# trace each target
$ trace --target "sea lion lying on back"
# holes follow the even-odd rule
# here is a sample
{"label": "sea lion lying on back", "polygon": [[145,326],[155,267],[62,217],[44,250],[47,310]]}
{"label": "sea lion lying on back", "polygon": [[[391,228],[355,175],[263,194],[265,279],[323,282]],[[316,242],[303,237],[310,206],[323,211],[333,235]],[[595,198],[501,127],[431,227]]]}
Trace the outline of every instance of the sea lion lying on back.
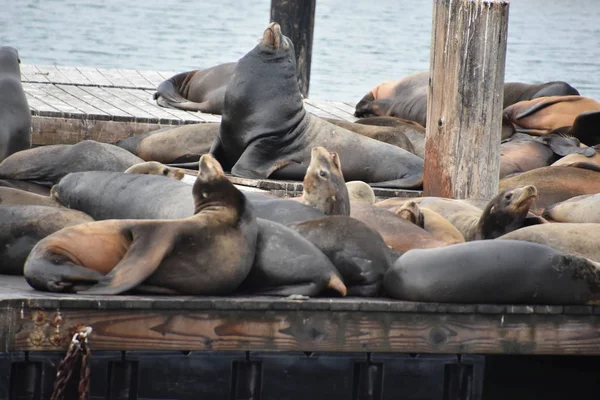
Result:
{"label": "sea lion lying on back", "polygon": [[190,111],[197,111],[205,113],[221,114],[223,103],[225,88],[233,73],[236,63],[226,63],[202,70],[194,70],[178,74],[164,81],[158,85],[154,98],[159,106],[175,108]]}
{"label": "sea lion lying on back", "polygon": [[422,186],[423,168],[423,159],[400,148],[365,137],[331,124],[306,112],[296,77],[296,62],[293,44],[290,39],[283,35],[279,24],[273,23],[267,27],[259,44],[239,60],[232,78],[227,87],[219,136],[214,142],[210,152],[235,176],[262,179],[266,178],[300,180],[304,178],[310,159],[310,152],[313,147],[322,146],[340,155],[344,177],[348,180],[362,180],[375,187],[417,188]]}
{"label": "sea lion lying on back", "polygon": [[195,209],[194,216],[178,220],[111,220],[94,222],[63,229],[45,238],[34,247],[25,264],[24,273],[27,282],[36,289],[47,291],[81,291],[83,286],[94,285],[85,293],[96,294],[119,294],[135,288],[151,292],[195,295],[226,294],[232,293],[248,275],[254,259],[258,226],[250,206],[243,195],[225,176],[218,162],[208,155],[201,157],[199,171],[193,190]]}

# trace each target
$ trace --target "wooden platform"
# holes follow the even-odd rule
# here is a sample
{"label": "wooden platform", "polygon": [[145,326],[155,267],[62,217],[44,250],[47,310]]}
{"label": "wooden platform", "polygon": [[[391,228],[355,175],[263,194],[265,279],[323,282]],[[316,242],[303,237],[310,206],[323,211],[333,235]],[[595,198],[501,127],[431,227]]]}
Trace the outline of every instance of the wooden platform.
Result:
{"label": "wooden platform", "polygon": [[489,354],[571,354],[600,355],[600,306],[536,306],[443,304],[406,302],[386,299],[318,298],[307,300],[291,300],[274,297],[106,296],[64,295],[38,292],[29,287],[22,277],[0,276],[0,351],[63,351],[76,328],[89,325],[94,329],[89,341],[94,350],[202,350],[229,351],[236,350],[432,353]]}
{"label": "wooden platform", "polygon": [[[23,86],[33,115],[33,143],[39,145],[61,143],[76,143],[87,138],[105,142],[112,142],[137,133],[146,132],[166,126],[210,122],[220,122],[220,115],[207,114],[160,107],[153,98],[157,85],[181,71],[166,72],[79,67],[47,66],[21,64]],[[353,103],[321,101],[305,99],[306,110],[318,116],[355,121]]]}

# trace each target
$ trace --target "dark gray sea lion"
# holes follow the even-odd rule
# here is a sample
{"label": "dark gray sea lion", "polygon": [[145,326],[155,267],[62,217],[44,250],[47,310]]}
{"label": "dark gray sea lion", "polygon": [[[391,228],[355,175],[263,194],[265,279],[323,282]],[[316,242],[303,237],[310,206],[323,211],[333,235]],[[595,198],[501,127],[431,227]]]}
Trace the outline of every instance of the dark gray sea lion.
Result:
{"label": "dark gray sea lion", "polygon": [[0,178],[8,179],[29,180],[48,183],[50,185],[57,183],[61,178],[71,172],[90,171],[96,170],[101,171],[124,171],[134,165],[145,161],[118,146],[102,143],[91,140],[86,140],[73,145],[51,145],[38,147],[21,151],[10,156],[0,163]]}
{"label": "dark gray sea lion", "polygon": [[116,145],[125,149],[146,161],[157,161],[165,164],[180,163],[192,163],[196,164],[201,155],[208,153],[213,142],[219,133],[220,123],[199,123],[197,124],[190,124],[169,128],[165,128],[150,132],[134,135],[125,139],[117,141]]}
{"label": "dark gray sea lion", "polygon": [[1,205],[0,210],[0,273],[22,275],[25,261],[33,247],[41,240],[47,236],[65,227],[95,221],[91,217],[80,211],[61,208],[36,205]]}
{"label": "dark gray sea lion", "polygon": [[373,297],[379,294],[384,273],[391,266],[391,253],[380,234],[360,221],[346,216],[329,216],[325,218],[291,225],[292,228],[322,251],[331,261],[340,273],[347,288],[348,295],[353,296]]}
{"label": "dark gray sea lion", "polygon": [[584,258],[563,253],[543,245],[514,240],[484,240],[474,242],[457,244],[436,249],[412,250],[400,257],[388,271],[384,278],[384,287],[388,295],[399,300],[447,303],[496,304],[584,304],[599,298],[600,290],[600,264]]}
{"label": "dark gray sea lion", "polygon": [[377,117],[368,117],[359,119],[355,121],[356,124],[377,126],[384,127],[394,127],[401,130],[404,134],[411,142],[415,150],[414,153],[424,159],[425,147],[425,128],[417,122],[395,117],[387,116],[379,116]]}
{"label": "dark gray sea lion", "polygon": [[31,113],[26,96],[21,83],[20,61],[17,49],[6,46],[0,46],[0,162],[12,154],[31,147],[32,140],[31,133]]}
{"label": "dark gray sea lion", "polygon": [[519,82],[504,82],[504,94],[503,109],[504,109],[511,105],[521,101],[534,99],[540,97],[559,96],[580,95],[579,91],[569,84],[563,81],[552,81],[539,84],[531,84]]}
{"label": "dark gray sea lion", "polygon": [[267,27],[259,44],[238,62],[233,76],[226,89],[220,134],[210,150],[226,168],[230,168],[233,175],[251,178],[266,178],[302,180],[309,164],[311,148],[321,146],[340,155],[344,177],[348,180],[362,180],[376,187],[417,188],[422,185],[423,171],[423,159],[400,148],[365,137],[328,123],[306,112],[299,89],[296,76],[296,65],[293,45],[289,38],[283,35],[278,24],[272,23]]}
{"label": "dark gray sea lion", "polygon": [[142,163],[136,164],[124,171],[124,173],[139,174],[161,175],[178,180],[182,180],[186,174],[182,169],[168,166],[156,161],[148,161]]}
{"label": "dark gray sea lion", "polygon": [[[119,294],[140,286],[138,290],[151,292],[196,295],[232,294],[248,275],[254,259],[258,227],[250,206],[243,195],[225,176],[218,162],[211,155],[204,155],[200,160],[200,168],[193,190],[195,208],[194,215],[184,219],[170,220],[112,220],[92,222],[63,229],[45,238],[34,247],[25,263],[24,274],[27,281],[35,289],[47,291],[80,291],[79,285],[89,294]],[[91,284],[92,288],[85,290],[85,286]]]}
{"label": "dark gray sea lion", "polygon": [[198,111],[206,113],[221,114],[223,103],[225,88],[232,76],[236,65],[235,62],[220,64],[210,68],[199,70],[194,70],[178,74],[164,81],[158,85],[154,98],[160,106],[175,108],[191,111]]}

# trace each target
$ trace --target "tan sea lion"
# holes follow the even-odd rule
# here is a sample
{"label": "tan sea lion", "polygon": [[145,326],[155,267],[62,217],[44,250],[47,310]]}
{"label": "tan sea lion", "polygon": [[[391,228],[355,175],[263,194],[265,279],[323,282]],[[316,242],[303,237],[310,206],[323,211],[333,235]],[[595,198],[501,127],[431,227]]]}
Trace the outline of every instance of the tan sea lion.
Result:
{"label": "tan sea lion", "polygon": [[600,193],[598,194],[591,194],[576,196],[558,203],[546,207],[542,215],[545,218],[552,221],[567,223],[600,223]]}
{"label": "tan sea lion", "polygon": [[433,235],[436,239],[449,244],[461,243],[465,241],[463,235],[447,220],[435,211],[425,208],[421,208],[415,201],[409,201],[396,211],[397,215],[422,228]]}
{"label": "tan sea lion", "polygon": [[362,181],[351,181],[345,183],[348,191],[350,201],[360,201],[369,204],[373,204],[376,199],[373,189],[366,183]]}
{"label": "tan sea lion", "polygon": [[551,166],[534,169],[514,176],[504,178],[500,180],[499,187],[499,191],[529,185],[533,185],[537,188],[538,196],[534,207],[530,210],[539,216],[546,207],[579,195],[600,193],[600,173],[598,169],[594,170],[592,164],[578,164],[578,166]]}
{"label": "tan sea lion", "polygon": [[41,195],[23,190],[7,187],[0,187],[0,205],[37,205],[51,207],[62,207],[61,203],[57,201],[54,197]]}
{"label": "tan sea lion", "polygon": [[575,164],[579,165],[581,163],[595,163],[600,165],[600,146],[596,146],[592,147],[595,151],[593,155],[589,157],[583,154],[569,154],[563,157],[551,164],[553,166],[571,166]]}
{"label": "tan sea lion", "polygon": [[178,168],[170,167],[158,162],[154,161],[149,161],[137,164],[136,164],[124,171],[125,173],[140,174],[162,175],[178,180],[182,180],[185,175],[185,173],[182,169]]}
{"label": "tan sea lion", "polygon": [[213,67],[201,70],[194,70],[178,74],[160,83],[157,88],[154,98],[159,106],[175,108],[191,111],[199,111],[204,113],[221,114],[223,104],[223,100],[226,86],[233,74],[236,64],[235,62],[231,62],[217,65]]}
{"label": "tan sea lion", "polygon": [[193,216],[178,220],[111,220],[94,222],[63,229],[45,238],[34,247],[25,263],[24,274],[28,283],[36,289],[46,291],[80,291],[82,287],[96,283],[85,292],[91,294],[119,294],[135,288],[142,291],[164,293],[198,295],[215,295],[232,293],[248,275],[254,259],[258,227],[251,208],[243,195],[225,176],[219,163],[210,155],[203,155],[200,160],[200,168],[193,189],[195,212]]}

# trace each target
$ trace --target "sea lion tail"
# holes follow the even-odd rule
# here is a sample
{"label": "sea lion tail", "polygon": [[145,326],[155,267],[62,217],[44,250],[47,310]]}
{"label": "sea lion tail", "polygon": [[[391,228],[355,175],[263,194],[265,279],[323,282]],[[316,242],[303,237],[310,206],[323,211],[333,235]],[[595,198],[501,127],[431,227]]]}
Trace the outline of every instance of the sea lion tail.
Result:
{"label": "sea lion tail", "polygon": [[340,278],[336,275],[332,275],[329,280],[327,286],[327,288],[331,289],[339,293],[343,296],[346,296],[347,292],[347,289],[345,285]]}

